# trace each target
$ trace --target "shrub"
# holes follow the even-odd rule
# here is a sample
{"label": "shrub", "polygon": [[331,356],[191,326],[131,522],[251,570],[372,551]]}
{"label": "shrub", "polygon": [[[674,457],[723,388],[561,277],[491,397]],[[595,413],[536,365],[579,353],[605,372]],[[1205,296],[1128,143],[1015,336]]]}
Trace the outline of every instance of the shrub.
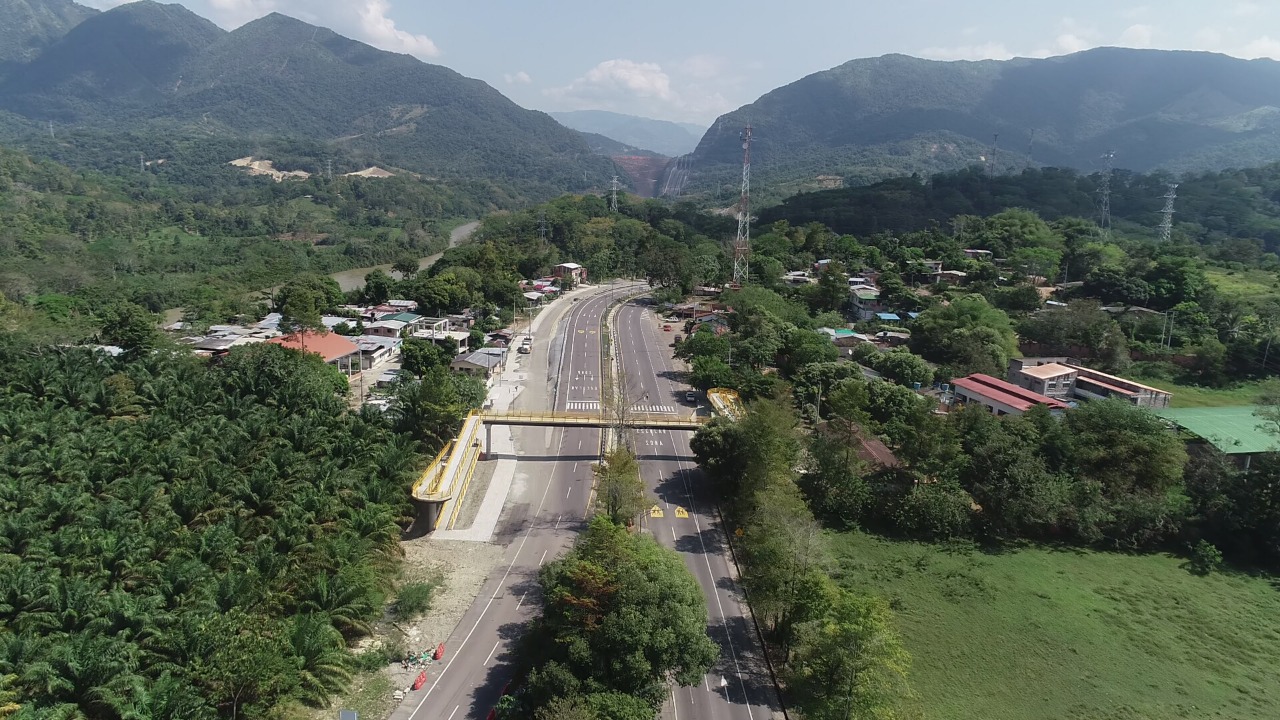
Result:
{"label": "shrub", "polygon": [[422,614],[430,608],[431,598],[435,588],[435,584],[422,582],[404,584],[399,590],[393,612],[399,619],[406,619]]}

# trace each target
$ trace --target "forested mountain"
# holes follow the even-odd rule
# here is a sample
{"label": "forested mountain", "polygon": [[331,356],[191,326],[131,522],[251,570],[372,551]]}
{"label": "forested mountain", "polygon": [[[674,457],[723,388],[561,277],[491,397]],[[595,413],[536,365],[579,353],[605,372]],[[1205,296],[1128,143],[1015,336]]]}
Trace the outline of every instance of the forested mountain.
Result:
{"label": "forested mountain", "polygon": [[552,117],[567,127],[584,132],[603,135],[621,143],[664,155],[675,156],[691,152],[697,145],[704,128],[687,123],[679,123],[598,110],[575,111],[550,113]]}
{"label": "forested mountain", "polygon": [[984,162],[998,133],[997,172],[1041,164],[1090,170],[1102,168],[1101,154],[1115,151],[1115,166],[1140,171],[1162,168],[1178,171],[1253,166],[1280,159],[1280,61],[1247,61],[1212,53],[1098,48],[1057,58],[941,62],[896,55],[854,60],[771,91],[753,103],[718,118],[692,155],[689,191],[705,190],[734,176],[741,161],[740,131],[749,122],[754,126],[753,167],[760,188],[776,197],[794,190],[817,187],[817,176],[840,176],[848,186],[914,172],[933,173]]}
{"label": "forested mountain", "polygon": [[12,67],[30,60],[81,22],[97,13],[94,9],[77,4],[71,0],[6,0],[0,3],[0,78]]}
{"label": "forested mountain", "polygon": [[[935,175],[928,179],[896,178],[867,186],[798,194],[758,213],[762,226],[783,220],[797,226],[818,222],[839,233],[865,237],[878,233],[909,233],[935,226],[950,227],[958,216],[987,216],[1012,208],[1028,209],[1049,220],[1071,217],[1098,219],[1099,174],[1085,175],[1067,169],[1025,169],[1022,173],[991,177],[977,168]],[[1260,168],[1199,173],[1182,178],[1176,194],[1175,236],[1198,242],[1225,259],[1255,263],[1263,252],[1280,252],[1280,163]],[[1143,174],[1117,170],[1112,178],[1111,219],[1118,232],[1154,238],[1170,177],[1164,173]]]}
{"label": "forested mountain", "polygon": [[[606,183],[610,162],[592,153],[581,137],[544,114],[520,108],[487,84],[408,56],[382,51],[283,15],[271,14],[228,33],[180,6],[144,1],[118,7],[89,18],[0,83],[0,107],[43,127],[46,120],[81,133],[80,151],[63,159],[89,163],[93,152],[84,145],[113,146],[121,141],[112,134],[122,130],[195,139],[295,137],[324,143],[326,153],[357,154],[372,164],[395,165],[434,177],[499,179],[539,197]],[[38,141],[30,124],[0,116],[0,137],[30,145]]]}

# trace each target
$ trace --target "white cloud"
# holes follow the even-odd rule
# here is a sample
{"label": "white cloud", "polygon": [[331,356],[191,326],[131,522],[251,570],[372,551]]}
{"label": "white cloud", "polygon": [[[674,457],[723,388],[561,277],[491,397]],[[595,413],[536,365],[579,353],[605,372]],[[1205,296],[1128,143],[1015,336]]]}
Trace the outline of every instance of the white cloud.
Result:
{"label": "white cloud", "polygon": [[1119,39],[1119,44],[1124,47],[1139,48],[1148,48],[1152,46],[1152,42],[1154,29],[1151,25],[1141,24],[1134,24],[1124,30]]}
{"label": "white cloud", "polygon": [[393,9],[389,0],[208,0],[212,10],[212,20],[228,27],[235,27],[275,11],[310,23],[327,27],[338,33],[367,43],[384,50],[409,54],[422,58],[432,58],[440,55],[440,50],[429,37],[401,29],[391,17]]}
{"label": "white cloud", "polygon": [[1057,48],[1066,53],[1072,53],[1082,51],[1091,47],[1091,44],[1083,38],[1073,33],[1063,33],[1058,35],[1055,40]]}
{"label": "white cloud", "polygon": [[1280,40],[1274,39],[1269,36],[1262,36],[1252,41],[1247,44],[1237,52],[1230,53],[1248,59],[1265,58],[1280,59]]}
{"label": "white cloud", "polygon": [[543,90],[543,94],[561,110],[601,109],[661,118],[704,122],[733,108],[722,92],[741,85],[741,78],[732,75],[727,60],[711,56],[695,56],[672,64],[672,74],[659,63],[617,59],[603,61],[567,85]]}
{"label": "white cloud", "polygon": [[920,57],[939,60],[981,60],[985,59],[1006,60],[1014,56],[1003,43],[988,42],[983,44],[946,47],[932,47],[919,50]]}
{"label": "white cloud", "polygon": [[504,81],[508,84],[530,84],[532,80],[531,76],[525,71],[521,70],[513,74],[503,74]]}

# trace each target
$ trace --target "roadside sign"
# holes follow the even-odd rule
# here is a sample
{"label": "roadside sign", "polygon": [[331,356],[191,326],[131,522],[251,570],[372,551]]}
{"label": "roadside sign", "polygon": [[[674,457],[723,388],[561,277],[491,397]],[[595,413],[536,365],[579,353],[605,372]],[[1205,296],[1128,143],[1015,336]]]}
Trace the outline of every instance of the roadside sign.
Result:
{"label": "roadside sign", "polygon": [[344,710],[340,710],[339,720],[358,720],[359,716],[357,711],[342,709]]}
{"label": "roadside sign", "polygon": [[744,532],[742,528],[737,528],[735,531],[735,536],[741,538],[744,534]]}
{"label": "roadside sign", "polygon": [[660,518],[664,517],[664,513],[661,507],[655,504],[649,511],[650,517],[653,518]]}
{"label": "roadside sign", "polygon": [[688,511],[681,506],[677,506],[675,510],[675,518],[688,518],[689,516]]}

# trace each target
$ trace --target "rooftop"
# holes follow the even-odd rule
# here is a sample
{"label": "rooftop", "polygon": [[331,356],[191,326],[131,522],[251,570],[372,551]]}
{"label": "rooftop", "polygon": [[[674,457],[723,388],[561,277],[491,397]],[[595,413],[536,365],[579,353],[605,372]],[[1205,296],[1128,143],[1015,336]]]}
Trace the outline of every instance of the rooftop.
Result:
{"label": "rooftop", "polygon": [[1249,405],[1228,407],[1167,409],[1153,410],[1155,414],[1172,422],[1188,432],[1209,442],[1225,454],[1251,454],[1275,451],[1280,438],[1258,426],[1263,422],[1254,414],[1255,406]]}
{"label": "rooftop", "polygon": [[1044,405],[1053,410],[1060,410],[1068,408],[1066,404],[1030,391],[994,377],[980,373],[953,380],[954,386],[1025,412],[1037,405]]}
{"label": "rooftop", "polygon": [[1076,372],[1076,369],[1068,366],[1057,363],[1046,363],[1046,364],[1035,366],[1026,366],[1021,369],[1021,373],[1040,379],[1044,379],[1053,378]]}
{"label": "rooftop", "polygon": [[268,342],[292,349],[318,354],[327,362],[357,353],[358,349],[355,343],[343,336],[328,332],[320,333],[309,331],[302,333],[297,333],[268,340]]}
{"label": "rooftop", "polygon": [[[1127,379],[1075,364],[1067,364],[1067,366],[1079,372],[1081,376],[1091,380],[1096,383],[1118,391],[1133,394],[1133,388],[1154,393],[1169,394],[1169,391],[1163,390]],[[1121,384],[1129,386],[1129,388],[1117,386]]]}

